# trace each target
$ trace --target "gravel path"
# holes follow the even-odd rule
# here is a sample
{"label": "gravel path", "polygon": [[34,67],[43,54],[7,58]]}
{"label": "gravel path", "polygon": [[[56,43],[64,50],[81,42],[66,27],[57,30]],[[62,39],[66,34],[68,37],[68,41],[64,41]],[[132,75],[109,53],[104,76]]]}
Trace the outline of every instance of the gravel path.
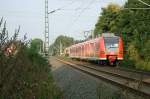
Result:
{"label": "gravel path", "polygon": [[[132,98],[127,97],[126,90],[124,91],[121,89],[119,89],[109,84],[104,83],[106,82],[100,81],[100,80],[88,75],[70,67],[65,65],[60,62],[59,62],[54,58],[50,58],[50,60],[52,67],[52,71],[54,79],[57,85],[63,90],[64,94],[64,99],[142,99],[141,97],[137,97],[132,95]],[[121,95],[124,94],[126,95]]]}
{"label": "gravel path", "polygon": [[63,89],[64,93],[64,98],[67,99],[98,99],[97,96],[96,90],[98,83],[96,80],[91,78],[92,77],[86,77],[88,76],[84,74],[70,67],[66,66],[55,60],[52,60],[51,63],[53,67],[53,70],[52,68],[54,78],[58,85]]}

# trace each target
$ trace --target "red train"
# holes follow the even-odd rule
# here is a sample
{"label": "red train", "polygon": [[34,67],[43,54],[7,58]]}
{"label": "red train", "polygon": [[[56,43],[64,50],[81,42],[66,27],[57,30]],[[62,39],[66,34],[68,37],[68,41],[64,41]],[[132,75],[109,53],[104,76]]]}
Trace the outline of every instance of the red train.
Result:
{"label": "red train", "polygon": [[100,37],[90,40],[80,43],[73,45],[65,49],[65,54],[69,56],[71,58],[83,59],[85,60],[96,61],[101,64],[105,64],[106,63],[112,65],[116,65],[120,62],[119,61],[123,60],[123,42],[122,37],[118,36],[116,36],[112,33],[103,33]]}

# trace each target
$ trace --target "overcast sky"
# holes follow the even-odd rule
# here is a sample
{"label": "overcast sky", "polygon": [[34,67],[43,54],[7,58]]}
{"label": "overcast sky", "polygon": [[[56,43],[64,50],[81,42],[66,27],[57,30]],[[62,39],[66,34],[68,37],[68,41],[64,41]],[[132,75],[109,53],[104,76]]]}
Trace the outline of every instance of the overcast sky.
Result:
{"label": "overcast sky", "polygon": [[[97,21],[101,11],[101,8],[106,6],[111,3],[116,3],[122,5],[124,4],[126,0],[49,0],[49,11],[51,11],[55,9],[63,7],[64,10],[61,10],[49,15],[50,27],[49,25],[50,31],[50,43],[51,43],[55,40],[57,36],[62,35],[70,36],[75,38],[76,39],[82,39],[84,38],[83,31],[94,29],[94,27]],[[0,0],[0,17],[4,17],[5,20],[7,20],[7,25],[9,32],[12,35],[14,33],[14,29],[18,27],[19,25],[21,26],[20,37],[22,37],[26,32],[29,39],[32,38],[39,38],[44,39],[44,9],[45,3],[44,5],[45,0]]]}

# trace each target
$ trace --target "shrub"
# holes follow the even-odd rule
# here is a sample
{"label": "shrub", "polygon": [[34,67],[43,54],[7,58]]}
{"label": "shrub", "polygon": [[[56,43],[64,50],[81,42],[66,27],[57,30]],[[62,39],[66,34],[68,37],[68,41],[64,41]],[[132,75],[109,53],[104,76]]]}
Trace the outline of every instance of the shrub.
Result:
{"label": "shrub", "polygon": [[[31,48],[33,47],[28,47],[26,43],[21,41],[16,40],[17,35],[13,36],[13,39],[4,39],[6,36],[6,32],[5,34],[4,28],[2,28],[3,32],[1,33],[0,34],[0,99],[61,99],[62,97],[62,93],[58,87],[54,84],[53,79],[51,74],[51,70],[48,61],[40,55],[36,51]],[[13,45],[15,46],[15,50],[13,47],[11,52],[12,53],[7,53],[7,49],[12,47],[11,45]]]}

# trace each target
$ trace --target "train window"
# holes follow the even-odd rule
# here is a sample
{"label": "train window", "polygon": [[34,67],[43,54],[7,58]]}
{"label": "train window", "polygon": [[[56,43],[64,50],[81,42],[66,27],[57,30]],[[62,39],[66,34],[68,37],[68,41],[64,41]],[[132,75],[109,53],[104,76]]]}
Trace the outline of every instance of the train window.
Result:
{"label": "train window", "polygon": [[110,51],[114,51],[118,48],[119,38],[120,37],[105,37],[104,40],[106,49]]}

